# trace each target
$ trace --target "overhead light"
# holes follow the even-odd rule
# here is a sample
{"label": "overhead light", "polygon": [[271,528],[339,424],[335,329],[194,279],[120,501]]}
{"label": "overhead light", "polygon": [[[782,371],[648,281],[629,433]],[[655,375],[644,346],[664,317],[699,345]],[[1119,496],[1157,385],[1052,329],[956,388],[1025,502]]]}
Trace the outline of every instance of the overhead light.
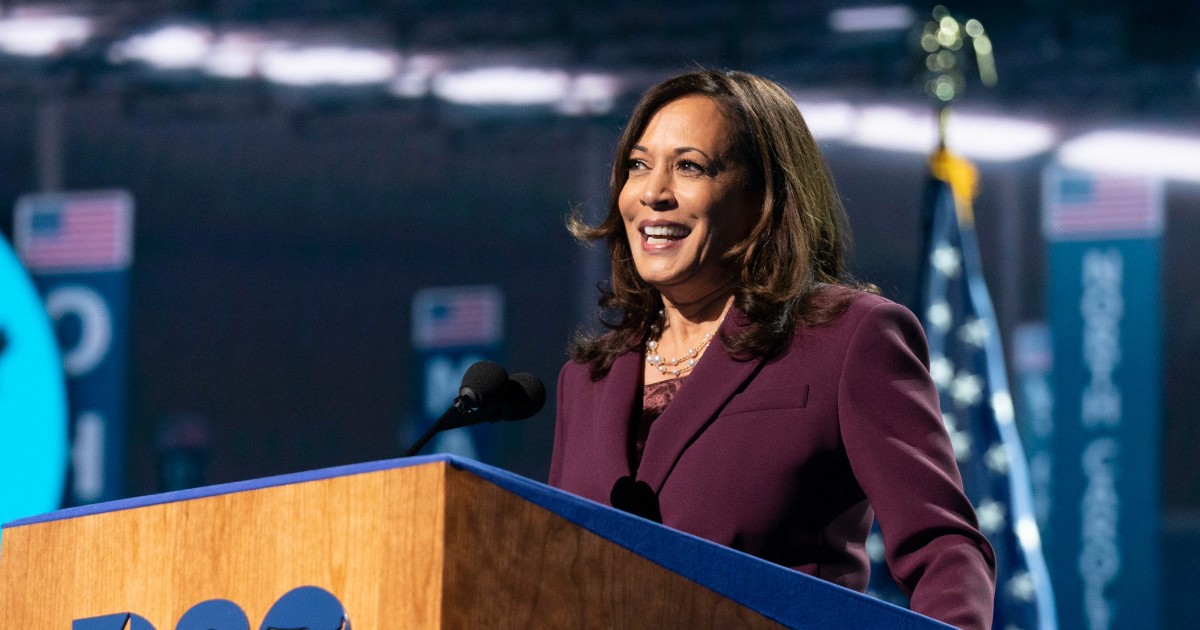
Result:
{"label": "overhead light", "polygon": [[574,115],[601,114],[606,113],[612,109],[615,100],[620,91],[620,83],[613,75],[599,74],[580,74],[572,78],[567,92],[556,105],[557,110],[563,113]]}
{"label": "overhead light", "polygon": [[393,51],[378,49],[331,46],[301,47],[281,46],[271,47],[264,51],[260,60],[260,71],[263,77],[273,82],[294,86],[383,84],[394,78],[400,66],[400,56]]}
{"label": "overhead light", "polygon": [[257,75],[260,56],[266,44],[260,35],[250,32],[227,33],[220,36],[212,47],[203,63],[203,68],[206,73],[216,76],[234,79],[251,77]]}
{"label": "overhead light", "polygon": [[916,15],[912,8],[904,5],[882,5],[839,9],[832,11],[829,16],[829,24],[831,29],[839,33],[906,30],[911,27],[916,20]]}
{"label": "overhead light", "polygon": [[[1036,121],[959,113],[955,113],[949,120],[947,135],[950,148],[968,158],[990,161],[1007,161],[1023,159],[1049,150],[1055,142],[1055,131],[1050,125]],[[937,128],[933,113],[888,106],[869,106],[861,110],[850,141],[857,145],[897,151],[924,153],[932,152],[936,145]]]}
{"label": "overhead light", "polygon": [[169,25],[148,33],[133,36],[114,45],[110,52],[110,57],[115,61],[139,61],[161,69],[187,69],[200,67],[207,58],[213,43],[213,32],[206,27],[190,25]]}
{"label": "overhead light", "polygon": [[571,87],[571,77],[565,71],[510,67],[495,67],[442,73],[433,78],[432,91],[441,98],[454,103],[480,105],[545,105],[557,103],[566,96]]}
{"label": "overhead light", "polygon": [[833,140],[845,138],[851,134],[856,123],[857,113],[853,106],[845,102],[827,101],[829,102],[796,102],[812,135],[819,140]]}
{"label": "overhead light", "polygon": [[401,69],[389,86],[389,91],[394,95],[406,98],[416,98],[425,96],[429,92],[432,79],[446,64],[445,60],[435,55],[423,54],[419,54],[406,57]]}
{"label": "overhead light", "polygon": [[1066,142],[1058,149],[1057,158],[1062,165],[1081,170],[1119,174],[1144,175],[1190,181],[1200,181],[1200,136],[1185,137],[1125,131],[1097,131]]}
{"label": "overhead light", "polygon": [[1007,161],[1024,159],[1050,150],[1056,141],[1056,131],[1050,124],[1030,120],[957,113],[950,118],[947,130],[950,147],[966,157],[980,160]]}
{"label": "overhead light", "polygon": [[77,48],[87,41],[93,31],[93,23],[91,19],[79,16],[53,15],[24,15],[17,13],[0,20],[0,50],[9,54],[30,57],[38,57],[56,55],[71,49]]}
{"label": "overhead light", "polygon": [[854,130],[850,136],[850,141],[857,145],[896,151],[927,153],[933,149],[936,139],[936,130],[932,118],[928,112],[921,112],[890,106],[868,106],[860,111]]}

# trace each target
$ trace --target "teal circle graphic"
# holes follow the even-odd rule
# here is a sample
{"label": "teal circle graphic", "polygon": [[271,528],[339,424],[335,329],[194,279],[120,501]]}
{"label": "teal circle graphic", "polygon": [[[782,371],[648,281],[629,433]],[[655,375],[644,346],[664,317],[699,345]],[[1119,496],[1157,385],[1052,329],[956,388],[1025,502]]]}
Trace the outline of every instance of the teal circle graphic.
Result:
{"label": "teal circle graphic", "polygon": [[63,368],[52,326],[34,285],[5,240],[0,237],[0,523],[53,510],[59,507],[67,468],[68,450],[68,412]]}

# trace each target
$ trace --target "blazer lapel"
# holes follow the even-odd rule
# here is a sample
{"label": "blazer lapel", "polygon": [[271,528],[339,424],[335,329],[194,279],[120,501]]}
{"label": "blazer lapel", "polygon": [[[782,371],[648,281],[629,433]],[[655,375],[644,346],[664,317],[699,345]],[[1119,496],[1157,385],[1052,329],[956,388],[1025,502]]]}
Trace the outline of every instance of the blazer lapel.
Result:
{"label": "blazer lapel", "polygon": [[[762,361],[758,358],[742,361],[733,358],[723,344],[715,339],[662,415],[652,424],[637,475],[638,480],[646,482],[655,492],[659,492],[678,459],[698,434],[704,430],[722,407],[756,371]],[[739,311],[732,308],[720,330],[727,335],[734,335],[742,331],[748,323],[748,319]]]}

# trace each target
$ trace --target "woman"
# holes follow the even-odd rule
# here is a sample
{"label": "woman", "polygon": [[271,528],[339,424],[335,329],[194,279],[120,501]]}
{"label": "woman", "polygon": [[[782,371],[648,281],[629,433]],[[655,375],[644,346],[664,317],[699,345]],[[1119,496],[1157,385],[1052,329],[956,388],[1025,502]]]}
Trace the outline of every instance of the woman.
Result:
{"label": "woman", "polygon": [[675,77],[649,90],[635,110],[617,149],[608,216],[595,228],[573,218],[572,230],[581,239],[606,239],[612,258],[612,282],[600,305],[620,315],[603,337],[579,339],[559,377],[557,422],[550,483],[573,493],[652,518],[664,524],[859,591],[866,589],[869,572],[865,543],[873,516],[879,519],[892,575],[911,593],[912,609],[962,628],[990,628],[994,587],[994,556],[966,499],[929,374],[925,338],[912,313],[844,279],[842,254],[845,218],[817,147],[790,97],[777,84],[746,73],[705,71]]}

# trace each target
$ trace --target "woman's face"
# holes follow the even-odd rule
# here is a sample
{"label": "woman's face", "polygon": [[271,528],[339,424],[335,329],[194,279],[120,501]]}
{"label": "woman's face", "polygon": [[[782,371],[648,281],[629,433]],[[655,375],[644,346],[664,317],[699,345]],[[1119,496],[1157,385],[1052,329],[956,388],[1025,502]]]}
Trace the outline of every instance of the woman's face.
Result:
{"label": "woman's face", "polygon": [[620,192],[618,201],[636,268],[641,278],[677,303],[700,299],[728,284],[734,273],[722,266],[720,258],[748,233],[761,202],[761,195],[744,186],[745,166],[734,163],[734,131],[714,99],[703,96],[686,96],[664,105],[651,119],[627,157],[628,178]]}

